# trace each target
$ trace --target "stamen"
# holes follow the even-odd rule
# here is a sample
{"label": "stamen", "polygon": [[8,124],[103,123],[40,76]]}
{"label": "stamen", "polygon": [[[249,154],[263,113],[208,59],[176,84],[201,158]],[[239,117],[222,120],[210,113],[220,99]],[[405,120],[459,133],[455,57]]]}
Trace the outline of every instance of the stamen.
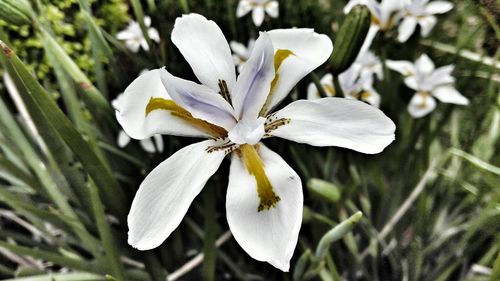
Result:
{"label": "stamen", "polygon": [[255,177],[257,186],[257,190],[260,201],[257,210],[259,212],[264,210],[268,210],[276,205],[281,199],[273,190],[272,184],[270,182],[265,172],[264,168],[264,164],[257,151],[258,146],[253,146],[248,144],[244,144],[239,147],[240,156],[245,164],[247,169],[249,173]]}
{"label": "stamen", "polygon": [[219,90],[220,88],[219,94],[227,101],[231,104],[231,99],[227,85],[227,84],[225,80],[220,80],[219,78],[218,82]]}
{"label": "stamen", "polygon": [[172,100],[169,100],[161,98],[156,98],[152,97],[149,101],[146,107],[145,112],[146,116],[150,113],[155,110],[164,110],[169,111],[172,115],[184,120],[194,126],[200,128],[208,133],[212,136],[216,138],[221,138],[227,136],[227,131],[223,128],[216,125],[210,123],[204,120],[193,117],[190,112],[178,105]]}
{"label": "stamen", "polygon": [[336,96],[336,91],[334,87],[330,85],[325,85],[323,86],[326,93],[327,92],[329,94],[331,95],[329,96]]}
{"label": "stamen", "polygon": [[212,152],[224,150],[224,151],[226,155],[232,152],[238,148],[237,144],[235,144],[228,140],[228,141],[219,145],[211,146],[207,147],[206,151],[209,153],[213,153]]}

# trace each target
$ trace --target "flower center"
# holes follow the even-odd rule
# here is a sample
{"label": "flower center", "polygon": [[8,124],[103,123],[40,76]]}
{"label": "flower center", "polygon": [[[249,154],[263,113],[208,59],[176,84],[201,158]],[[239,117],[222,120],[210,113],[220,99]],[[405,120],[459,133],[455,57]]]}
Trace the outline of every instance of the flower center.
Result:
{"label": "flower center", "polygon": [[263,117],[259,117],[258,119],[245,119],[241,120],[229,131],[228,136],[230,141],[236,144],[247,144],[254,145],[258,143],[262,138],[265,134],[265,129],[264,125],[267,119]]}

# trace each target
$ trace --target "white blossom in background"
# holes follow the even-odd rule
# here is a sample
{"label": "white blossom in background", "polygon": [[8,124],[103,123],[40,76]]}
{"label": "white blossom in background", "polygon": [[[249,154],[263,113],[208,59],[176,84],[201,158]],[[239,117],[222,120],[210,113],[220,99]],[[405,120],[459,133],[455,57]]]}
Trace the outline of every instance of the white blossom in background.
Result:
{"label": "white blossom in background", "polygon": [[411,116],[418,118],[425,116],[434,110],[436,106],[436,102],[435,98],[444,103],[448,103],[460,105],[469,105],[469,100],[456,90],[453,85],[456,79],[451,74],[454,69],[454,65],[449,65],[437,68],[432,61],[427,55],[423,54],[414,63],[407,61],[394,61],[390,60],[386,61],[387,67],[401,73],[405,76],[405,84],[410,88],[416,91],[408,106],[408,110]]}
{"label": "white blossom in background", "polygon": [[235,41],[231,41],[230,43],[230,47],[233,53],[233,60],[238,69],[238,73],[241,73],[243,68],[244,63],[248,60],[255,44],[255,40],[251,38],[248,42],[247,46],[241,43]]}
{"label": "white blossom in background", "polygon": [[[143,150],[149,153],[160,153],[164,151],[164,144],[163,139],[161,135],[156,134],[152,136],[152,138],[141,139],[139,142]],[[126,146],[130,143],[131,139],[124,130],[120,130],[117,139],[117,144],[120,148],[124,148]],[[119,111],[121,107],[121,103],[123,100],[123,94],[120,94],[111,102],[113,107],[116,111]],[[141,75],[148,71],[147,69],[140,72],[140,76]],[[153,141],[154,138],[154,143]]]}
{"label": "white blossom in background", "polygon": [[330,58],[333,46],[328,36],[315,33],[312,29],[286,29],[261,32],[241,74],[237,78],[229,45],[217,24],[198,14],[189,14],[177,19],[170,38],[190,65],[200,84],[176,77],[163,68],[150,71],[138,77],[125,91],[116,117],[128,135],[136,139],[145,139],[157,134],[163,134],[205,138],[178,151],[156,167],[143,181],[133,201],[128,218],[128,243],[142,251],[158,247],[179,225],[191,204],[210,178],[218,169],[226,155],[232,155],[226,199],[226,214],[229,227],[237,243],[254,259],[267,262],[284,271],[288,271],[291,258],[296,246],[302,221],[303,205],[302,185],[298,174],[277,154],[260,142],[265,138],[276,137],[317,146],[339,146],[370,154],[379,153],[394,140],[395,125],[383,112],[362,102],[340,98],[325,98],[312,101],[298,100],[273,113],[273,109],[283,100],[301,79]]}
{"label": "white blossom in background", "polygon": [[[351,67],[339,75],[339,85],[343,93],[346,98],[360,100],[376,107],[380,107],[380,94],[373,88],[374,78],[378,78],[380,81],[383,77],[383,71],[380,59],[370,51],[368,51],[359,55],[358,57]],[[334,86],[333,77],[331,74],[327,74],[319,81],[328,97],[332,97],[336,95],[336,91]],[[319,91],[314,83],[309,83],[307,96],[310,101],[321,97]]]}
{"label": "white blossom in background", "polygon": [[270,17],[275,18],[279,17],[279,4],[277,0],[240,0],[239,5],[238,3],[236,14],[239,19],[252,11],[252,18],[255,26],[260,27],[264,20],[266,12]]}
{"label": "white blossom in background", "polygon": [[387,31],[391,29],[399,22],[401,14],[400,12],[403,4],[403,0],[382,0],[380,3],[374,0],[350,0],[346,5],[343,10],[345,14],[348,14],[354,6],[359,5],[365,5],[370,10],[371,14],[371,24],[367,35],[363,44],[359,53],[363,53],[369,49],[376,35],[380,31]]}
{"label": "white blossom in background", "polygon": [[442,14],[448,12],[453,8],[453,3],[446,1],[433,1],[429,2],[429,0],[405,0],[403,8],[401,12],[403,19],[398,29],[398,41],[405,43],[412,34],[413,34],[418,24],[420,27],[420,32],[423,37],[427,37],[435,25],[437,21],[435,14]]}
{"label": "white blossom in background", "polygon": [[[142,31],[139,24],[135,21],[130,21],[128,25],[125,29],[121,31],[116,34],[116,39],[125,41],[125,46],[130,50],[135,53],[139,51],[141,46],[145,51],[149,51],[149,47]],[[160,37],[158,32],[156,28],[151,27],[151,18],[148,16],[144,16],[144,23],[147,28],[148,34],[151,40],[156,42],[160,42]]]}
{"label": "white blossom in background", "polygon": [[[329,73],[325,75],[320,79],[320,84],[323,88],[324,91],[328,98],[329,97],[335,97],[336,95],[336,91],[334,85],[333,79],[333,75]],[[308,86],[307,93],[307,99],[310,100],[320,99],[321,97],[317,87],[314,83],[310,83]]]}

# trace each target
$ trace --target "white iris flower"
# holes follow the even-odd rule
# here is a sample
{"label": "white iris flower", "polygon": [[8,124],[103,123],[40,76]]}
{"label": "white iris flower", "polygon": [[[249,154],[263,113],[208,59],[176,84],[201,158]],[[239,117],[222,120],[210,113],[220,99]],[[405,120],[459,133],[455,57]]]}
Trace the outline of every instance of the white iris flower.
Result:
{"label": "white iris flower", "polygon": [[398,30],[398,40],[405,43],[408,39],[415,31],[417,24],[420,26],[421,36],[427,37],[435,25],[437,21],[435,14],[442,14],[448,12],[453,8],[453,4],[447,1],[435,1],[429,2],[429,0],[406,0],[402,12],[403,19]]}
{"label": "white iris flower", "polygon": [[263,23],[266,12],[271,18],[277,18],[279,15],[279,5],[278,1],[274,0],[240,0],[239,5],[238,3],[236,14],[239,19],[252,11],[252,18],[255,26],[259,27]]}
{"label": "white iris flower", "polygon": [[453,86],[455,79],[451,74],[454,69],[453,65],[442,66],[436,69],[434,64],[430,58],[424,54],[419,57],[414,64],[408,61],[394,61],[390,60],[386,61],[387,67],[401,73],[405,76],[405,84],[410,88],[416,91],[408,106],[408,110],[411,116],[418,118],[425,116],[434,110],[436,106],[435,98],[444,103],[448,103],[462,105],[469,105],[469,100],[457,91]]}
{"label": "white iris flower", "polygon": [[241,43],[235,41],[231,41],[230,44],[231,49],[233,53],[233,60],[238,69],[238,73],[241,73],[245,62],[248,60],[255,44],[255,40],[254,39],[250,39],[247,46]]}
{"label": "white iris flower", "polygon": [[[380,107],[380,96],[373,86],[375,75],[380,81],[383,77],[382,65],[379,58],[370,51],[368,51],[359,55],[358,57],[351,67],[339,75],[339,85],[345,97],[351,99],[356,99],[370,104],[376,107]],[[328,97],[336,96],[336,91],[334,86],[333,77],[331,74],[326,74],[320,81],[320,83]],[[311,83],[308,87],[308,100],[320,99],[319,91],[314,83]]]}
{"label": "white iris flower", "polygon": [[[130,21],[128,25],[125,29],[121,31],[116,34],[116,39],[125,41],[125,46],[134,53],[138,52],[141,46],[145,51],[149,51],[149,47],[140,27],[139,23],[134,21]],[[155,28],[151,27],[151,18],[148,16],[144,16],[144,23],[147,28],[148,34],[151,40],[158,43],[160,41],[160,37],[158,32]]]}
{"label": "white iris flower", "polygon": [[302,220],[303,198],[301,180],[295,171],[277,154],[260,142],[264,138],[277,137],[317,146],[339,146],[370,154],[380,152],[394,140],[395,124],[379,110],[358,101],[336,98],[326,98],[313,101],[301,100],[292,103],[280,110],[270,113],[301,79],[328,59],[332,51],[332,43],[328,36],[315,33],[312,29],[275,30],[261,33],[241,74],[237,78],[229,45],[217,24],[197,14],[189,14],[176,20],[171,39],[190,65],[201,84],[175,77],[163,68],[150,71],[137,78],[125,91],[122,105],[116,115],[123,128],[132,138],[144,139],[156,134],[165,134],[206,138],[206,140],[189,145],[178,151],[156,167],[143,181],[133,201],[128,218],[128,243],[141,250],[156,248],[178,227],[192,202],[219,167],[226,155],[232,155],[226,199],[226,212],[229,227],[236,241],[254,259],[267,262],[284,271],[288,271],[290,261],[297,243]]}
{"label": "white iris flower", "polygon": [[346,5],[343,10],[345,14],[348,14],[354,6],[359,5],[365,5],[370,10],[371,14],[371,24],[369,30],[362,47],[361,48],[360,53],[363,53],[369,49],[376,35],[380,31],[387,31],[393,28],[400,18],[400,12],[402,8],[403,0],[382,0],[380,3],[374,0],[350,0]]}

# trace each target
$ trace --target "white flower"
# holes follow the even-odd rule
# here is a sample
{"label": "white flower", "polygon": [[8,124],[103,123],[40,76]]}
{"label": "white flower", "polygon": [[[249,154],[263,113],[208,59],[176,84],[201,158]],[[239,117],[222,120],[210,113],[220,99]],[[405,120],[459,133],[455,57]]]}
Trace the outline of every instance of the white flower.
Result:
{"label": "white flower", "polygon": [[437,21],[435,14],[442,14],[450,11],[453,7],[452,3],[445,1],[434,1],[429,3],[429,0],[406,0],[402,11],[404,19],[399,26],[398,33],[398,40],[405,43],[408,39],[415,31],[417,24],[420,25],[421,35],[427,37]]}
{"label": "white flower", "polygon": [[[120,40],[125,40],[125,44],[128,49],[135,53],[138,52],[141,46],[145,51],[149,51],[149,47],[143,33],[138,23],[134,21],[130,21],[126,29],[121,31],[116,34],[116,38]],[[148,30],[148,34],[151,40],[156,42],[160,41],[159,33],[154,27],[150,27],[151,23],[151,18],[148,16],[144,16],[144,23]]]}
{"label": "white flower", "polygon": [[[360,100],[368,103],[376,107],[380,107],[380,94],[373,88],[374,74],[379,80],[383,78],[383,72],[382,65],[379,58],[369,51],[367,51],[359,55],[358,57],[351,67],[339,75],[339,85],[343,93],[346,98]],[[328,97],[332,97],[336,95],[332,74],[327,74],[319,81]],[[320,98],[320,94],[315,85],[311,83],[308,88],[308,99],[311,100]]]}
{"label": "white flower", "polygon": [[241,73],[245,62],[248,60],[255,44],[255,40],[254,39],[250,39],[247,46],[246,46],[241,43],[235,41],[231,41],[230,44],[231,49],[233,52],[233,60],[238,69],[238,72]]}
{"label": "white flower", "polygon": [[328,59],[332,51],[332,43],[328,36],[314,33],[311,29],[274,30],[260,33],[252,53],[240,75],[236,76],[229,45],[217,24],[196,13],[177,18],[172,34],[172,40],[190,65],[201,84],[175,77],[165,69],[157,69],[140,76],[126,89],[117,119],[129,136],[138,139],[143,139],[159,133],[165,134],[208,138],[180,150],[156,167],[143,181],[133,201],[128,218],[128,243],[141,250],[151,249],[160,245],[179,225],[192,202],[219,167],[226,155],[232,154],[226,201],[227,222],[236,241],[254,259],[267,262],[286,272],[297,242],[302,218],[303,198],[301,181],[296,172],[277,154],[260,142],[263,138],[278,137],[318,146],[339,146],[367,153],[380,153],[394,138],[395,124],[379,110],[358,101],[335,98],[327,98],[314,101],[299,100],[276,112],[270,113],[288,94],[298,81]]}
{"label": "white flower", "polygon": [[[153,142],[152,138],[141,139],[140,144],[143,150],[149,153],[154,153],[158,152],[159,153],[163,152],[164,148],[164,144],[162,136],[157,134],[153,136],[155,142]],[[131,139],[124,130],[120,130],[117,139],[117,143],[120,148],[127,146],[131,140]],[[121,110],[121,106],[123,99],[123,94],[119,94],[111,103],[113,107],[117,112]],[[149,71],[147,69],[140,71],[140,75],[141,75]]]}
{"label": "white flower", "polygon": [[433,111],[436,106],[436,102],[433,97],[444,103],[448,103],[462,105],[469,105],[469,100],[458,92],[452,85],[456,80],[451,74],[454,69],[453,65],[442,66],[436,69],[433,62],[426,54],[420,56],[414,64],[408,61],[396,61],[388,60],[386,63],[388,68],[392,69],[399,72],[405,76],[405,84],[410,88],[416,91],[408,106],[408,110],[411,115],[416,118],[422,117]]}
{"label": "white flower", "polygon": [[371,24],[367,35],[363,45],[361,48],[360,53],[367,51],[370,47],[372,42],[376,35],[380,30],[385,31],[391,30],[393,26],[396,25],[399,20],[400,12],[399,12],[402,8],[403,0],[382,0],[380,3],[374,0],[350,0],[346,5],[343,10],[345,14],[348,14],[353,7],[357,5],[365,5],[370,10],[371,14]]}
{"label": "white flower", "polygon": [[255,26],[260,27],[264,19],[266,13],[273,18],[277,18],[279,14],[279,5],[278,1],[274,0],[240,0],[237,9],[236,14],[239,19],[244,16],[252,10],[252,18]]}
{"label": "white flower", "polygon": [[[334,85],[333,79],[333,75],[329,73],[322,77],[320,81],[320,85],[322,86],[324,91],[328,98],[329,97],[333,97],[337,95]],[[320,99],[321,97],[320,93],[319,93],[318,89],[314,83],[310,83],[308,86],[307,93],[307,99],[310,100]]]}

